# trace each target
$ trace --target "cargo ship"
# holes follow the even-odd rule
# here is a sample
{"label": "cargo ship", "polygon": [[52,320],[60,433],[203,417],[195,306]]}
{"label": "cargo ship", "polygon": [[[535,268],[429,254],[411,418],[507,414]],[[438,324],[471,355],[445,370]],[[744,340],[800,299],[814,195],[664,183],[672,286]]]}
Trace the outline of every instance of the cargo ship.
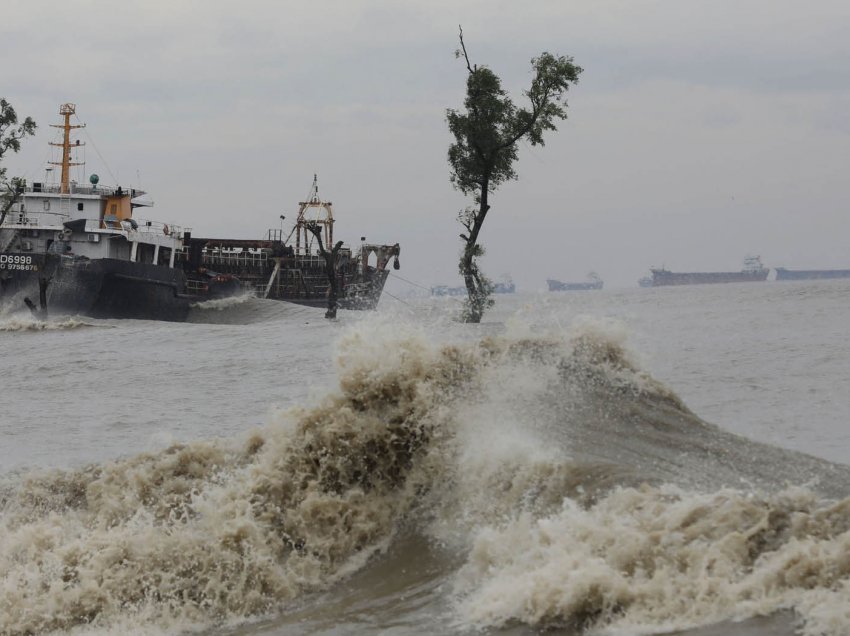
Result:
{"label": "cargo ship", "polygon": [[493,284],[493,293],[498,294],[512,294],[516,292],[516,287],[510,275],[504,275],[501,279]]}
{"label": "cargo ship", "polygon": [[767,278],[770,269],[763,267],[759,256],[745,258],[743,270],[736,272],[673,272],[663,268],[652,268],[652,286],[707,284],[742,282],[764,282]]}
{"label": "cargo ship", "polygon": [[[466,287],[462,286],[453,287],[445,285],[437,285],[429,289],[432,296],[464,296],[468,294]],[[515,293],[516,289],[515,285],[510,275],[504,275],[500,280],[492,284],[492,293],[497,294],[510,294]]]}
{"label": "cargo ship", "polygon": [[603,280],[594,272],[590,272],[587,277],[589,279],[585,282],[562,282],[558,280],[551,279],[547,279],[547,283],[549,291],[575,291],[598,290],[603,288]]}
{"label": "cargo ship", "polygon": [[778,267],[775,268],[776,274],[776,280],[815,280],[845,278],[850,278],[850,269],[805,270],[794,270]]}
{"label": "cargo ship", "polygon": [[465,287],[452,287],[445,285],[437,285],[430,288],[431,296],[459,296],[466,295],[467,291]]}
{"label": "cargo ship", "polygon": [[[137,212],[154,204],[146,193],[139,189],[102,185],[94,173],[84,185],[70,179],[71,167],[85,165],[72,157],[85,143],[70,140],[72,131],[85,125],[71,122],[77,107],[69,102],[60,106],[62,142],[49,144],[60,149],[61,160],[48,163],[62,168],[59,183],[16,181],[0,217],[0,305],[14,309],[27,305],[39,318],[51,313],[84,315],[99,318],[126,318],[185,321],[193,303],[247,293],[309,305],[325,305],[329,286],[324,263],[308,225],[321,226],[329,250],[333,239],[333,218],[330,203],[319,200],[315,176],[312,196],[301,204],[294,245],[288,245],[280,231],[270,231],[266,241],[247,241],[192,238],[190,230],[171,223],[140,219]],[[367,244],[362,240],[358,256],[341,246],[336,259],[340,308],[369,309],[376,307],[388,274],[390,258],[397,269],[399,246]],[[317,207],[326,212],[311,219],[306,215]]]}

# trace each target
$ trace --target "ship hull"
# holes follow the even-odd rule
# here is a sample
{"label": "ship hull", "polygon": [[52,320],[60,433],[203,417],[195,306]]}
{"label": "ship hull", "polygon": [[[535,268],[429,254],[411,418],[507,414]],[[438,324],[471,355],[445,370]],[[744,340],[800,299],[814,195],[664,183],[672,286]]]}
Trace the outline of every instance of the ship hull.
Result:
{"label": "ship hull", "polygon": [[[183,269],[114,259],[78,259],[54,256],[32,256],[27,269],[0,269],[0,306],[25,307],[25,297],[38,304],[40,280],[47,280],[46,298],[48,314],[79,315],[105,319],[138,319],[182,322],[186,320],[193,303],[247,293],[259,294],[257,289],[233,276],[217,277],[208,274],[187,276]],[[389,272],[372,269],[356,280],[341,276],[339,308],[352,310],[372,310],[377,307]],[[302,284],[296,286],[272,285],[266,298],[313,307],[328,307],[326,274],[322,271],[320,281],[305,286],[304,269],[290,268],[284,271],[281,278],[296,272]]]}
{"label": "ship hull", "polygon": [[652,270],[652,287],[662,286],[729,283],[742,282],[761,282],[766,281],[769,271],[768,269],[749,272],[688,272],[682,273],[663,270]]}
{"label": "ship hull", "polygon": [[560,281],[549,279],[547,281],[549,291],[585,291],[602,289],[603,285],[603,281],[565,283]]}
{"label": "ship hull", "polygon": [[[190,249],[178,257],[179,264],[188,276],[190,293],[203,293],[210,275],[237,278],[243,291],[259,298],[283,301],[314,307],[327,307],[329,286],[325,259],[315,254],[296,254],[280,242],[231,239],[192,238],[187,241]],[[381,255],[373,265],[349,256],[339,258],[336,269],[338,292],[338,306],[343,309],[372,310],[377,307],[389,274],[388,264],[393,246],[380,246]]]}
{"label": "ship hull", "polygon": [[814,280],[827,279],[850,278],[850,269],[830,270],[790,270],[783,268],[776,268],[776,280]]}
{"label": "ship hull", "polygon": [[46,307],[48,314],[65,314],[82,315],[98,318],[120,318],[175,321],[185,321],[193,298],[185,293],[185,275],[182,271],[162,266],[111,259],[80,259],[52,256],[36,257],[34,269],[0,272],[0,303],[24,306],[24,298],[29,298],[34,304],[39,302],[39,282],[46,281]]}
{"label": "ship hull", "polygon": [[[375,271],[368,274],[366,282],[349,283],[343,278],[341,286],[341,295],[338,299],[338,308],[350,310],[372,310],[376,309],[382,294],[389,271]],[[288,292],[285,288],[273,288],[266,298],[313,307],[328,308],[328,284],[315,285],[301,290],[292,290]],[[257,292],[250,284],[246,284],[244,292],[251,293]]]}

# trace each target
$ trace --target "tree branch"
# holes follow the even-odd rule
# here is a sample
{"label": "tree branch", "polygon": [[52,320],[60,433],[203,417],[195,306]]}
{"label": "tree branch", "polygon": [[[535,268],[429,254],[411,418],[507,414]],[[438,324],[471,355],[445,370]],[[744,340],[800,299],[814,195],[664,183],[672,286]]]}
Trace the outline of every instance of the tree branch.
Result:
{"label": "tree branch", "polygon": [[471,65],[467,52],[463,38],[462,26],[459,24],[459,36],[461,47],[468,71],[472,75],[474,71]]}
{"label": "tree branch", "polygon": [[[2,226],[9,211],[19,198],[19,193],[14,184],[6,184],[8,193],[7,193],[1,209],[0,210],[0,226]],[[1,201],[4,197],[0,197]]]}

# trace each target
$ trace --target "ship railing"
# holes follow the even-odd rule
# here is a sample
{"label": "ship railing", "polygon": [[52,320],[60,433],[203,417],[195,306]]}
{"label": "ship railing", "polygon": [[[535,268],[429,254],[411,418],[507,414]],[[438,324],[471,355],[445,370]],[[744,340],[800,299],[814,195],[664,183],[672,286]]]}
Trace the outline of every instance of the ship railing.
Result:
{"label": "ship railing", "polygon": [[[133,220],[136,224],[135,231],[144,234],[172,236],[175,237],[181,237],[185,231],[183,227],[163,222],[134,218]],[[116,217],[109,218],[107,214],[104,218],[104,226],[117,228],[121,227],[121,223]]]}
{"label": "ship railing", "polygon": [[[90,195],[111,196],[119,193],[119,187],[122,194],[129,194],[132,199],[146,193],[142,190],[133,188],[127,189],[116,186],[108,186],[77,183],[73,181],[69,183],[69,195],[78,194]],[[63,194],[61,191],[61,185],[57,183],[33,182],[24,184],[24,192],[34,193]]]}
{"label": "ship railing", "polygon": [[187,279],[186,284],[186,288],[187,292],[197,294],[208,290],[208,284],[200,280],[192,279]]}
{"label": "ship railing", "polygon": [[346,287],[346,296],[357,296],[369,293],[371,291],[371,287],[369,283],[365,282],[358,283],[349,283]]}
{"label": "ship railing", "polygon": [[[61,227],[64,221],[68,219],[68,215],[59,212],[38,210],[33,212],[31,217],[29,212],[14,212],[10,213],[3,227],[12,226],[25,226],[29,227],[50,226],[57,226]],[[43,217],[51,216],[58,217],[53,224],[47,222]]]}
{"label": "ship railing", "polygon": [[215,248],[211,250],[205,250],[202,254],[202,262],[206,265],[210,266],[219,265],[225,265],[231,267],[258,268],[265,268],[268,261],[268,252],[263,250],[259,251],[242,250],[238,252],[234,251],[226,251]]}
{"label": "ship railing", "polygon": [[325,268],[325,261],[323,257],[317,254],[305,254],[296,256],[299,266],[306,269],[319,268]]}

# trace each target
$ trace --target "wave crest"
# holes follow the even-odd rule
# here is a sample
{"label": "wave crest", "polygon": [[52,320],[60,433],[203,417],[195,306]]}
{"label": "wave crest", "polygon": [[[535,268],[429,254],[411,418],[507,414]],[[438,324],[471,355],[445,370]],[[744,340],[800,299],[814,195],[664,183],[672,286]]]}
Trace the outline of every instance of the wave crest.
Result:
{"label": "wave crest", "polygon": [[790,489],[765,498],[730,490],[707,494],[694,494],[669,486],[661,488],[618,489],[587,509],[568,499],[559,513],[539,519],[523,514],[504,526],[482,529],[458,578],[459,610],[467,626],[492,627],[518,622],[538,628],[563,627],[636,634],[685,629],[731,619],[739,619],[792,607],[805,618],[805,634],[846,634],[850,601],[850,498],[836,503],[825,502],[806,489]]}
{"label": "wave crest", "polygon": [[[477,342],[435,346],[422,335],[402,327],[378,338],[361,324],[338,344],[339,387],[316,405],[291,410],[242,439],[200,441],[78,470],[12,477],[0,490],[0,622],[12,634],[71,629],[82,624],[109,630],[128,623],[170,631],[203,627],[270,613],[306,593],[325,589],[362,567],[407,526],[470,554],[458,583],[464,625],[495,626],[517,621],[535,625],[659,624],[678,617],[664,612],[690,598],[680,590],[710,595],[701,614],[684,615],[695,623],[730,612],[756,611],[791,604],[820,626],[818,594],[845,594],[847,575],[839,548],[847,546],[847,505],[830,506],[800,490],[760,497],[715,487],[729,480],[776,481],[776,465],[786,476],[820,470],[836,489],[847,488],[847,472],[741,440],[700,421],[671,392],[639,369],[620,340],[597,330],[583,328],[572,339],[494,336]],[[823,552],[823,566],[794,568],[791,561],[804,544]],[[713,486],[714,495],[695,495],[666,481]],[[766,582],[759,588],[745,570],[758,567]],[[765,456],[744,466],[740,459],[755,452]],[[839,559],[828,579],[827,558]],[[719,588],[731,579],[739,592]]]}
{"label": "wave crest", "polygon": [[75,329],[94,326],[74,317],[68,317],[52,320],[43,321],[34,319],[30,317],[19,317],[17,318],[8,318],[0,322],[0,331],[14,332],[27,331],[57,331]]}

